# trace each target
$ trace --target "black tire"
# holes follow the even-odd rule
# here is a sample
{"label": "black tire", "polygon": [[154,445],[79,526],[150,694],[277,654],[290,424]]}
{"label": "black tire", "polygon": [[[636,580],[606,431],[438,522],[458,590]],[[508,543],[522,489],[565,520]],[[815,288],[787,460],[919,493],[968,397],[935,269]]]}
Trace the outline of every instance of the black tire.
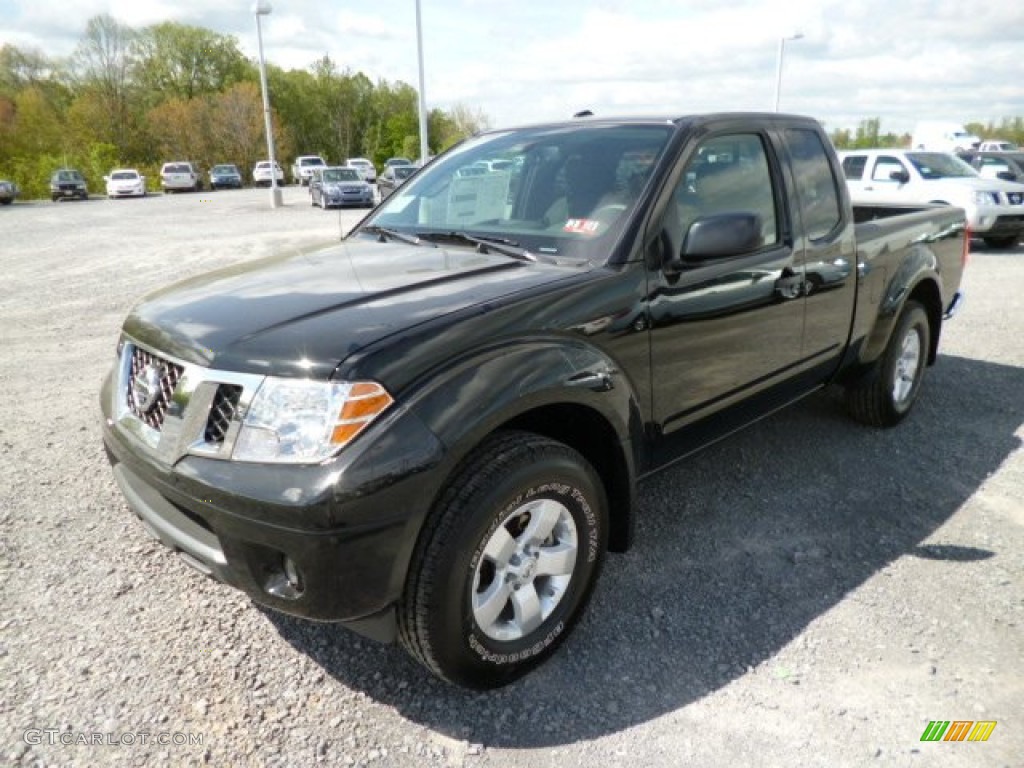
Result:
{"label": "black tire", "polygon": [[1004,249],[1011,248],[1017,243],[1019,236],[1017,235],[1010,235],[1012,236],[988,237],[983,237],[983,240],[987,246],[998,249]]}
{"label": "black tire", "polygon": [[850,413],[858,421],[876,427],[894,427],[907,416],[918,396],[928,361],[931,331],[927,315],[922,305],[915,301],[907,301],[882,356],[865,376],[847,387],[846,398]]}
{"label": "black tire", "polygon": [[595,471],[577,451],[563,444],[532,433],[504,432],[490,436],[452,476],[426,521],[415,549],[398,615],[400,641],[409,653],[435,674],[456,685],[479,689],[498,688],[522,677],[553,654],[579,618],[596,581],[607,545],[608,515],[605,491]]}

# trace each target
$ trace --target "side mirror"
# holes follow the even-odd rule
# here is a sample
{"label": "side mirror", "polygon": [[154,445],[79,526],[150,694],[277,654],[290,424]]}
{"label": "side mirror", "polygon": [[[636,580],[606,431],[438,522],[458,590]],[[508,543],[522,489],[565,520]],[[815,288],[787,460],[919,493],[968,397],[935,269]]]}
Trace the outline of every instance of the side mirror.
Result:
{"label": "side mirror", "polygon": [[690,226],[686,234],[679,256],[668,261],[665,266],[669,271],[679,271],[688,265],[696,264],[704,261],[740,255],[755,251],[763,245],[762,228],[763,223],[761,215],[751,212],[731,212],[697,218]]}
{"label": "side mirror", "polygon": [[110,177],[108,176],[103,176],[103,180],[106,182],[108,182],[110,181]]}
{"label": "side mirror", "polygon": [[910,181],[910,177],[909,172],[904,169],[899,170],[890,172],[890,179],[896,181],[900,183],[907,183]]}
{"label": "side mirror", "polygon": [[1011,171],[1000,171],[996,173],[996,178],[1008,181],[1016,181],[1018,178],[1017,174]]}

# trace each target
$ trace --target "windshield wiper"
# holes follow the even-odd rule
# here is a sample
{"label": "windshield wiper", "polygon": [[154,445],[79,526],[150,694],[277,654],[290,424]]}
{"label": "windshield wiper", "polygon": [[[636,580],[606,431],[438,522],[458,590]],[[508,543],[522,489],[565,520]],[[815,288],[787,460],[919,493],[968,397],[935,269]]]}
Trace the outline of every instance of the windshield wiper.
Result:
{"label": "windshield wiper", "polygon": [[479,252],[487,254],[493,251],[514,258],[530,262],[537,262],[537,257],[526,249],[519,246],[517,242],[506,238],[475,235],[457,231],[444,232],[420,233],[419,237],[428,240],[453,240],[471,243],[476,245]]}
{"label": "windshield wiper", "polygon": [[386,242],[389,238],[413,245],[422,245],[423,241],[420,237],[404,233],[400,231],[376,225],[368,225],[360,228],[360,232],[365,232],[378,235],[378,242]]}

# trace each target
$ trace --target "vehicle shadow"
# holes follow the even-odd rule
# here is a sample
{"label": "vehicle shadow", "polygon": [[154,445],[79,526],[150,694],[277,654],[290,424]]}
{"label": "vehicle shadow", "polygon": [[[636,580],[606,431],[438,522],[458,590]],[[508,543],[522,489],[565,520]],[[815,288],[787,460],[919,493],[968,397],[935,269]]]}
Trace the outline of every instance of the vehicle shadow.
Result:
{"label": "vehicle shadow", "polygon": [[[943,355],[928,376],[914,415],[893,431],[862,428],[846,418],[834,393],[824,393],[776,415],[654,477],[641,487],[637,542],[629,554],[610,555],[585,618],[554,659],[513,686],[487,693],[466,692],[435,680],[397,648],[365,641],[342,629],[266,613],[283,637],[343,684],[395,709],[409,720],[458,740],[508,749],[553,746],[599,737],[666,714],[717,690],[767,660],[872,575],[902,555],[947,560],[952,566],[1000,554],[952,543],[921,544],[961,506],[1022,442],[1015,434],[1024,420],[1024,398],[1002,398],[999,393],[1024,392],[1024,369]],[[951,456],[951,446],[970,446]]]}

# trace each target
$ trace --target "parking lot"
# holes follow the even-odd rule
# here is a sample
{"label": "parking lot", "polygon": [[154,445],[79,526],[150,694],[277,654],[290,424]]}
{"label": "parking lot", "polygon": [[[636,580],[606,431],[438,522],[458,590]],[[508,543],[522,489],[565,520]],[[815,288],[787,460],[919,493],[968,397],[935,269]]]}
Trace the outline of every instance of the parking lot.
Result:
{"label": "parking lot", "polygon": [[[846,419],[833,392],[822,393],[701,453],[641,486],[637,544],[628,554],[610,556],[586,616],[556,658],[525,680],[496,692],[475,695],[440,684],[395,647],[378,646],[334,626],[306,623],[261,610],[236,591],[203,578],[145,535],[112,480],[100,440],[98,390],[113,359],[120,322],[135,300],[148,291],[211,269],[333,243],[367,211],[314,209],[304,188],[287,187],[282,209],[271,209],[266,189],[75,202],[20,202],[0,210],[0,590],[0,763],[12,765],[130,765],[607,766],[1019,766],[1024,745],[1024,246],[995,251],[977,243],[965,279],[968,303],[945,330],[939,356],[912,417],[896,430],[874,431]],[[920,742],[931,720],[996,721],[985,743]]]}

